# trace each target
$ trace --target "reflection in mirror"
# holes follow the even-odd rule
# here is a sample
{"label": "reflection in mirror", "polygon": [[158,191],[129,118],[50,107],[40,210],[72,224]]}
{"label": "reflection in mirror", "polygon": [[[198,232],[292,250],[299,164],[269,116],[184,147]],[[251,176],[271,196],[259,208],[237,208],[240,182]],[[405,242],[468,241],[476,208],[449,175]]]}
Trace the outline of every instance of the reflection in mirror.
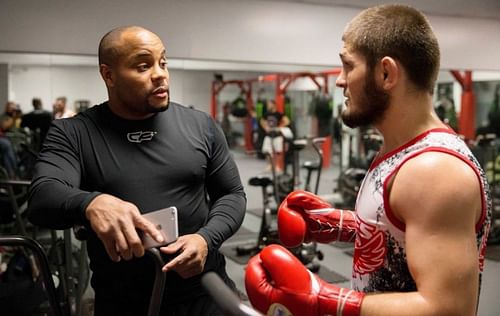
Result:
{"label": "reflection in mirror", "polygon": [[[483,128],[488,125],[492,125],[488,117],[489,113],[495,110],[495,100],[496,88],[500,83],[500,71],[495,71],[476,70],[472,72],[472,90],[474,98],[473,121],[473,125],[476,133],[478,128]],[[436,112],[444,117],[448,116],[448,121],[453,119],[454,113],[457,117],[457,123],[451,123],[452,127],[458,125],[459,118],[462,108],[462,97],[463,89],[461,85],[449,70],[442,70],[439,74],[434,97],[435,97]],[[446,104],[453,104],[453,108],[450,107]],[[466,71],[458,71],[462,74]],[[448,112],[443,110],[448,108]]]}
{"label": "reflection in mirror", "polygon": [[[87,102],[92,105],[107,100],[105,86],[99,75],[96,56],[25,53],[0,53],[0,65],[4,65],[4,71],[0,73],[2,80],[5,84],[0,90],[0,100],[3,107],[7,100],[12,100],[17,103],[23,111],[30,111],[32,98],[37,97],[41,99],[44,109],[52,110],[52,105],[55,99],[60,96],[66,96],[68,100],[68,105],[78,112],[77,105]],[[246,79],[256,77],[263,74],[281,72],[316,71],[328,69],[328,67],[278,64],[226,62],[221,61],[199,60],[190,60],[170,58],[168,62],[170,77],[172,100],[186,105],[190,105],[208,112],[209,108],[211,83],[213,79],[214,72],[222,73],[227,79]]]}
{"label": "reflection in mirror", "polygon": [[[32,111],[32,98],[40,98],[44,109],[52,111],[52,105],[57,97],[64,96],[68,98],[68,106],[75,111],[107,100],[106,90],[98,71],[96,56],[23,53],[0,53],[0,96],[3,108],[8,100],[15,101],[23,112]],[[306,71],[319,72],[335,68],[314,66],[248,63],[174,59],[169,59],[170,80],[172,100],[210,113],[211,86],[215,73],[222,75],[225,80],[250,80],[265,74],[287,72],[285,73]],[[500,83],[500,71],[473,71],[472,76],[475,101],[475,114],[474,125],[478,128],[487,124],[488,116],[495,102],[495,92]],[[448,120],[454,128],[459,122],[454,116],[461,114],[462,87],[449,70],[441,70],[435,92],[435,103],[438,111],[446,110],[443,115],[448,115]],[[307,106],[310,102],[317,88],[308,78],[297,80],[288,87],[288,96],[295,105],[297,113],[304,117],[308,114]],[[254,84],[252,93],[255,100],[259,98],[273,98],[275,94],[275,82]],[[333,97],[333,103],[337,105],[343,102],[342,92],[335,88],[335,77],[328,81],[328,91]],[[227,88],[218,96],[221,102],[236,98],[240,92],[238,88]],[[305,120],[301,126],[301,134],[308,134],[310,121]],[[219,108],[218,113],[223,112]]]}

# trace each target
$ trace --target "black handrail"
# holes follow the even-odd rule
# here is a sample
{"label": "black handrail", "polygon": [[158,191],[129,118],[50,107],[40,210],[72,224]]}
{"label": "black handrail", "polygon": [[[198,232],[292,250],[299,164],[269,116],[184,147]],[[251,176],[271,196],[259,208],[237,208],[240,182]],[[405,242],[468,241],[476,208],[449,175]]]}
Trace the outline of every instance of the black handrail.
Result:
{"label": "black handrail", "polygon": [[209,294],[214,300],[224,314],[228,316],[261,316],[263,315],[251,307],[242,303],[238,296],[229,288],[215,272],[208,272],[201,278],[202,285]]}
{"label": "black handrail", "polygon": [[33,239],[25,236],[17,235],[13,235],[11,236],[0,236],[0,245],[9,246],[16,246],[25,247],[31,250],[34,254],[40,266],[40,271],[43,277],[45,288],[47,292],[49,303],[52,309],[55,316],[63,316],[61,308],[58,301],[55,287],[46,253],[40,243]]}
{"label": "black handrail", "polygon": [[166,278],[166,274],[162,270],[164,263],[159,251],[157,248],[151,248],[146,250],[146,254],[147,254],[153,259],[155,266],[155,278],[152,295],[150,301],[148,312],[148,316],[156,316],[160,314],[161,305],[162,301]]}

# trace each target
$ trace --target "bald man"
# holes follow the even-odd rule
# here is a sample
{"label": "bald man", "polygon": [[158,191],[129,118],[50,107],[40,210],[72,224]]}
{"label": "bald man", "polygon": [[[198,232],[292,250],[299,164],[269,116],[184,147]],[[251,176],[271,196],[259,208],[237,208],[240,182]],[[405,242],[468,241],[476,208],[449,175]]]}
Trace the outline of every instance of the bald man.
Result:
{"label": "bald man", "polygon": [[222,243],[237,231],[242,222],[246,206],[246,198],[236,165],[231,157],[223,134],[210,116],[203,112],[185,107],[170,101],[169,78],[165,46],[157,35],[142,27],[128,26],[112,30],[103,37],[99,46],[99,69],[107,89],[109,100],[69,119],[55,121],[42,150],[30,190],[29,217],[33,223],[55,229],[65,229],[77,224],[86,225],[90,231],[88,250],[91,268],[93,273],[91,283],[95,292],[95,315],[147,315],[154,277],[154,266],[150,259],[143,256],[145,251],[136,230],[142,230],[160,242],[162,238],[153,225],[141,215],[168,206],[178,207],[179,237],[177,241],[159,249],[167,263],[162,269],[167,273],[162,315],[221,315],[215,304],[203,290],[200,281],[202,275],[209,271],[216,271],[227,285],[234,289],[234,284],[225,271],[225,258],[217,251]]}

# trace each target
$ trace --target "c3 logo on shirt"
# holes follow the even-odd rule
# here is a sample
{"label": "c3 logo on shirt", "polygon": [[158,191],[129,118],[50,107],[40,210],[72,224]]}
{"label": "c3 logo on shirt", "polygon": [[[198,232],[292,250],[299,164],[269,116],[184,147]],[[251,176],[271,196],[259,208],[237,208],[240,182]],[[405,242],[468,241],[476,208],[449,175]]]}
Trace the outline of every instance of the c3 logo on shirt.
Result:
{"label": "c3 logo on shirt", "polygon": [[127,133],[127,138],[129,142],[138,143],[140,143],[144,141],[149,141],[153,138],[156,133],[157,132],[149,131],[137,131],[139,132],[135,132]]}

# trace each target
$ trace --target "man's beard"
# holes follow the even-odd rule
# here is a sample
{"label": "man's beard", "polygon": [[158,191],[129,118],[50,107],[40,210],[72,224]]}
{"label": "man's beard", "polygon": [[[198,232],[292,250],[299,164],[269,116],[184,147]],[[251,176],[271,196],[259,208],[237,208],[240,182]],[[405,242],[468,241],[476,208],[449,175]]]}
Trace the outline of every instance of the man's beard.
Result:
{"label": "man's beard", "polygon": [[167,103],[164,105],[160,106],[156,106],[152,105],[149,103],[147,105],[146,111],[150,113],[157,113],[166,111],[168,109],[170,102],[170,91],[168,92]]}
{"label": "man's beard", "polygon": [[377,86],[374,76],[373,71],[369,71],[366,77],[364,89],[363,88],[364,93],[359,97],[359,101],[355,104],[350,104],[348,108],[342,111],[341,116],[343,123],[352,128],[363,126],[368,126],[378,122],[383,118],[389,104],[389,95]]}

